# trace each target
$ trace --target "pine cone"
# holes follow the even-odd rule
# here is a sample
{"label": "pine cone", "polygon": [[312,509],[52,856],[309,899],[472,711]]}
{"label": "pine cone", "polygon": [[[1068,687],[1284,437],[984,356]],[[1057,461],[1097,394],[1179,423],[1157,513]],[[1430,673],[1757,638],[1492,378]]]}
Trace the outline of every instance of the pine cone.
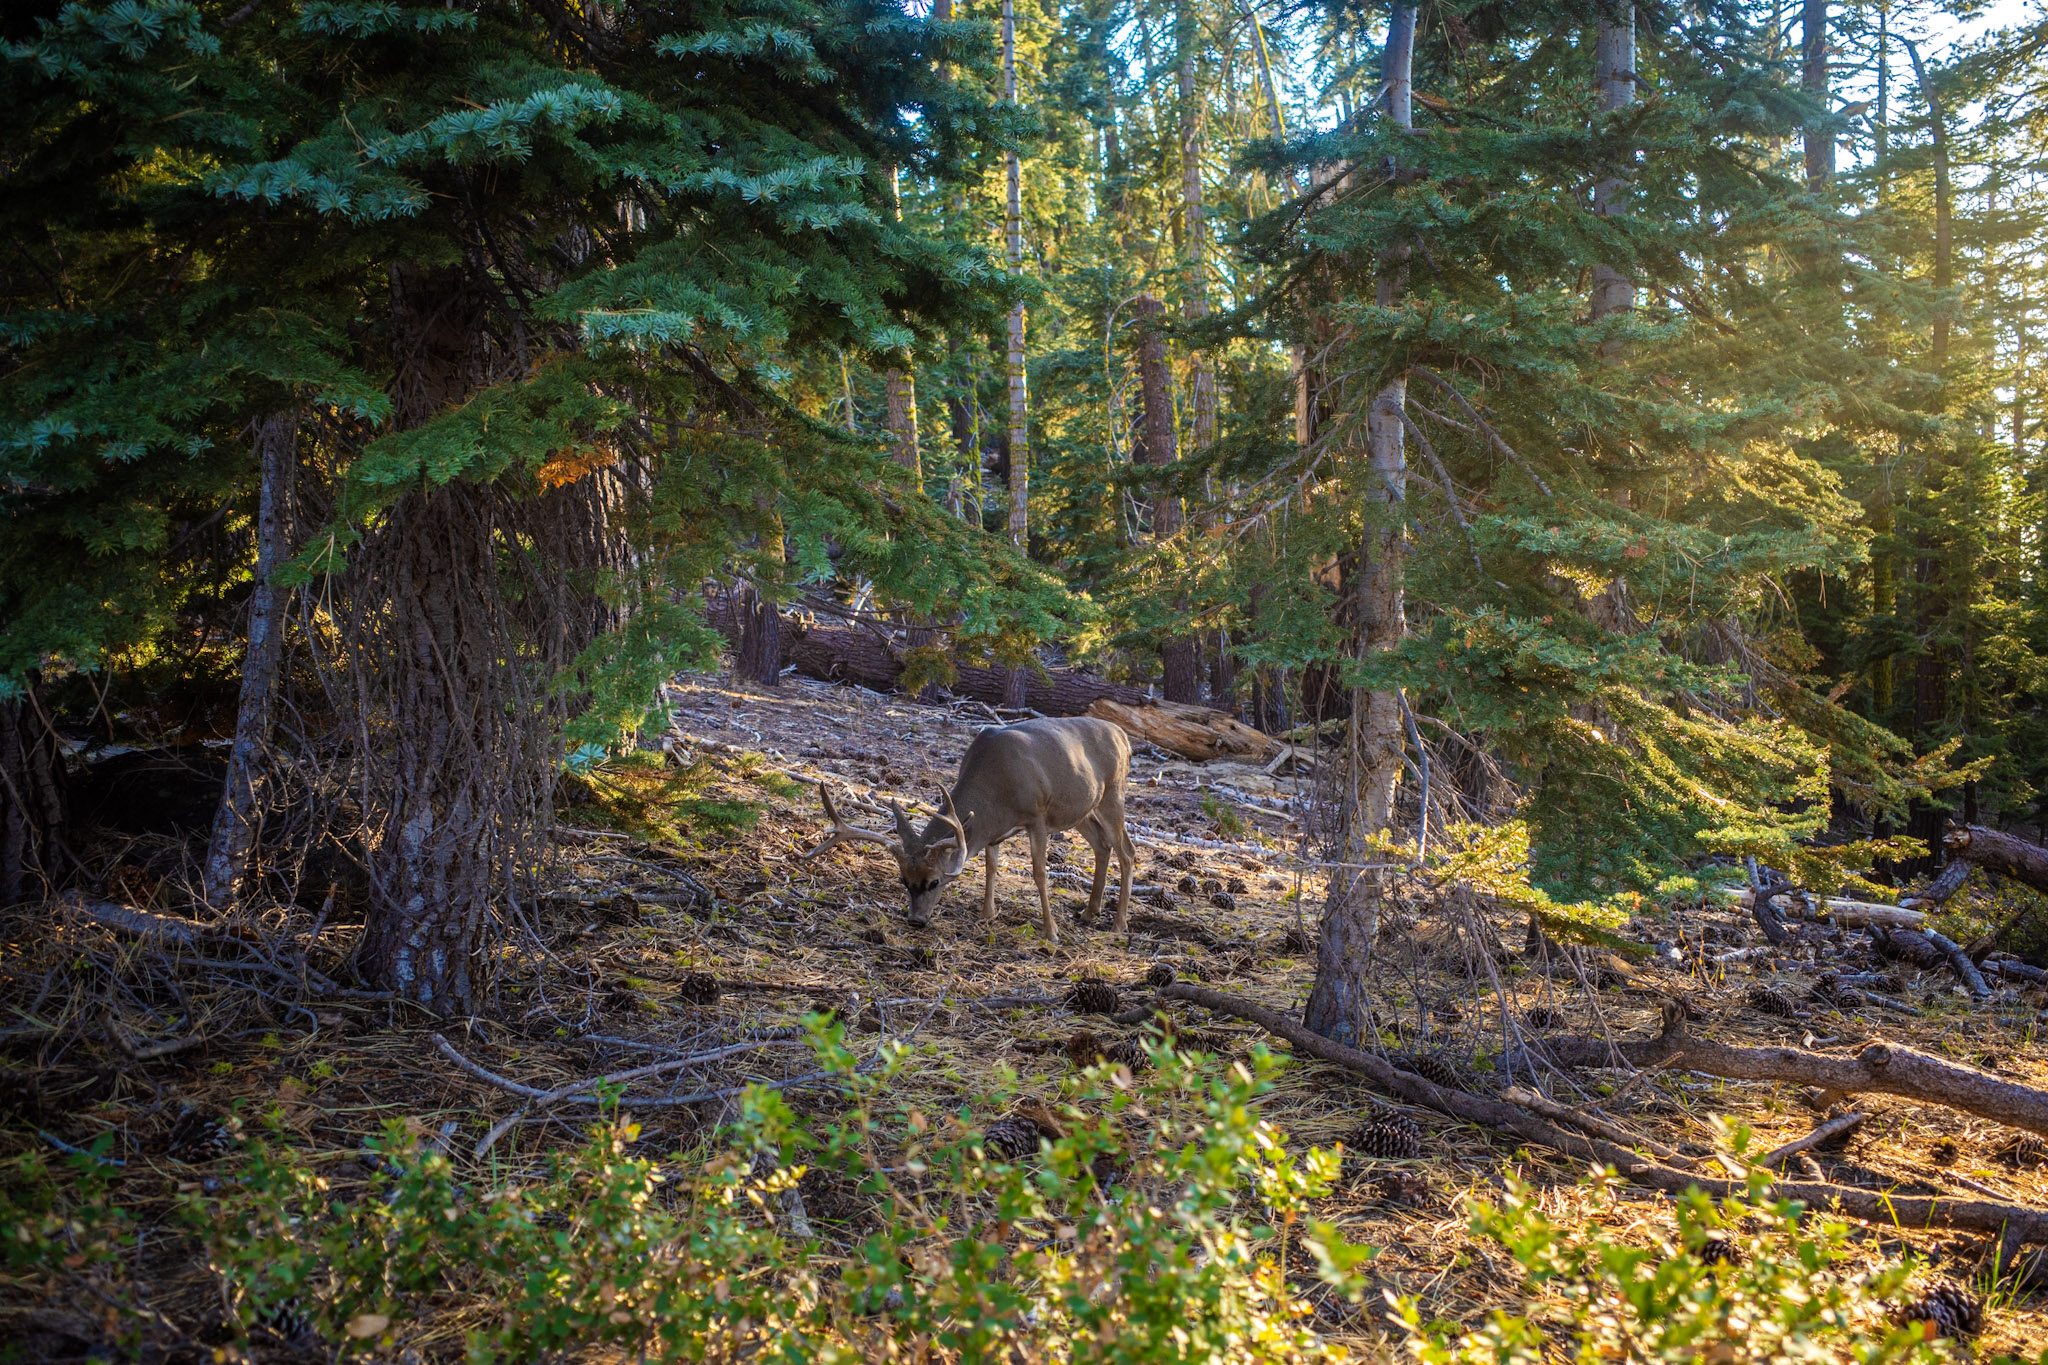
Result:
{"label": "pine cone", "polygon": [[166,1153],[174,1159],[186,1164],[205,1164],[226,1156],[233,1147],[235,1133],[224,1117],[205,1110],[185,1109],[174,1123],[166,1142]]}
{"label": "pine cone", "polygon": [[1077,1068],[1092,1066],[1103,1058],[1104,1046],[1099,1036],[1090,1030],[1083,1029],[1075,1032],[1062,1047],[1068,1060]]}
{"label": "pine cone", "polygon": [[1182,895],[1197,895],[1201,889],[1200,883],[1193,875],[1184,875],[1177,881],[1176,888]]}
{"label": "pine cone", "polygon": [[1800,1017],[1797,1003],[1780,991],[1760,986],[1751,992],[1748,1001],[1750,1007],[1764,1013],[1789,1018]]}
{"label": "pine cone", "polygon": [[1422,1148],[1422,1136],[1419,1128],[1412,1118],[1397,1112],[1380,1115],[1365,1122],[1346,1139],[1345,1145],[1369,1158],[1397,1160],[1419,1158]]}
{"label": "pine cone", "polygon": [[1462,1076],[1454,1065],[1440,1056],[1432,1055],[1411,1055],[1397,1059],[1397,1065],[1410,1072],[1446,1089],[1462,1089]]}
{"label": "pine cone", "polygon": [[678,983],[676,998],[682,1003],[694,1006],[707,1007],[717,1004],[721,994],[721,984],[715,975],[702,972],[690,972]]}
{"label": "pine cone", "polygon": [[1703,1264],[1737,1266],[1743,1264],[1746,1258],[1741,1245],[1723,1233],[1710,1233],[1704,1238],[1700,1247],[1694,1253]]}
{"label": "pine cone", "polygon": [[317,1341],[315,1324],[312,1316],[297,1297],[291,1297],[256,1313],[256,1324],[283,1342],[292,1343]]}
{"label": "pine cone", "polygon": [[599,907],[598,916],[601,923],[612,925],[624,925],[637,923],[641,913],[638,901],[629,892],[618,892]]}
{"label": "pine cone", "polygon": [[1038,1150],[1041,1130],[1038,1124],[1028,1117],[1014,1115],[994,1120],[983,1130],[983,1148],[990,1156],[1009,1161],[1016,1161],[1035,1154]]}
{"label": "pine cone", "polygon": [[1174,984],[1176,978],[1174,970],[1170,965],[1162,962],[1155,962],[1148,969],[1145,976],[1145,984],[1151,988],[1160,989]]}
{"label": "pine cone", "polygon": [[1996,1159],[2016,1169],[2036,1167],[2048,1160],[2048,1143],[2033,1135],[2023,1135],[2014,1139],[1995,1153]]}
{"label": "pine cone", "polygon": [[1110,1063],[1122,1066],[1134,1073],[1140,1072],[1150,1067],[1151,1059],[1142,1046],[1134,1040],[1124,1039],[1111,1044],[1102,1055]]}
{"label": "pine cone", "polygon": [[1563,1027],[1566,1021],[1561,1013],[1548,1007],[1538,1006],[1532,1008],[1525,1013],[1524,1020],[1528,1027],[1540,1030]]}
{"label": "pine cone", "polygon": [[1984,1326],[1983,1303],[1972,1292],[1951,1281],[1941,1281],[1914,1300],[1894,1310],[1894,1321],[1902,1325],[1916,1322],[1933,1323],[1936,1336],[1959,1341],[1966,1340],[1980,1334]]}
{"label": "pine cone", "polygon": [[1079,1013],[1106,1015],[1114,1015],[1122,1011],[1123,1005],[1119,992],[1110,983],[1094,980],[1085,980],[1078,983],[1069,991],[1065,1002],[1068,1007]]}
{"label": "pine cone", "polygon": [[1225,889],[1223,883],[1218,879],[1212,877],[1203,879],[1200,885],[1203,892],[1212,895]]}
{"label": "pine cone", "polygon": [[1225,889],[1234,895],[1241,895],[1246,894],[1248,889],[1247,884],[1243,878],[1234,876],[1228,879]]}
{"label": "pine cone", "polygon": [[1236,909],[1236,901],[1234,896],[1227,892],[1219,890],[1211,894],[1209,898],[1212,904],[1217,907],[1228,910]]}

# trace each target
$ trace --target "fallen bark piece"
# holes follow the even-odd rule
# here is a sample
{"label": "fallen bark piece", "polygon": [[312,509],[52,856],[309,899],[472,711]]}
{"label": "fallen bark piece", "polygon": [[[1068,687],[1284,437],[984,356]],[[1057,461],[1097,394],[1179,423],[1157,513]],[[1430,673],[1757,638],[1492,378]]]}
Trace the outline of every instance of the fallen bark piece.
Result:
{"label": "fallen bark piece", "polygon": [[[1608,1165],[1634,1184],[1676,1195],[1694,1187],[1716,1199],[1748,1194],[1745,1181],[1708,1178],[1655,1161],[1604,1138],[1575,1135],[1521,1107],[1442,1087],[1397,1069],[1382,1059],[1321,1037],[1274,1010],[1220,991],[1177,982],[1161,990],[1160,995],[1247,1020],[1290,1042],[1297,1050],[1358,1072],[1389,1092],[1439,1112],[1537,1142],[1571,1158]],[[1765,1197],[1798,1200],[1810,1207],[1886,1227],[1956,1228],[2005,1237],[2011,1245],[2048,1242],[2048,1210],[1998,1201],[1905,1196],[1815,1182],[1775,1182],[1764,1190]]]}
{"label": "fallen bark piece", "polygon": [[1663,1030],[1653,1039],[1613,1043],[1593,1038],[1548,1036],[1528,1044],[1556,1065],[1565,1067],[1660,1066],[1681,1057],[1683,1068],[1725,1079],[1779,1081],[1842,1094],[1883,1093],[1939,1104],[2048,1137],[2048,1093],[1999,1078],[1983,1071],[1879,1039],[1865,1044],[1852,1056],[1778,1047],[1754,1048],[1730,1045],[1689,1033],[1684,1020],[1667,1013]]}
{"label": "fallen bark piece", "polygon": [[1867,1116],[1860,1112],[1850,1112],[1828,1119],[1800,1138],[1785,1144],[1757,1158],[1754,1164],[1766,1168],[1773,1168],[1791,1157],[1844,1135],[1862,1124]]}
{"label": "fallen bark piece", "polygon": [[2037,890],[2048,891],[2048,849],[2005,833],[1977,825],[1952,827],[1943,838],[1944,845],[1952,856],[2023,882]]}
{"label": "fallen bark piece", "polygon": [[1199,705],[1162,701],[1131,705],[1105,697],[1090,704],[1087,714],[1115,722],[1137,739],[1197,762],[1226,757],[1261,763],[1286,751],[1286,745],[1222,712]]}

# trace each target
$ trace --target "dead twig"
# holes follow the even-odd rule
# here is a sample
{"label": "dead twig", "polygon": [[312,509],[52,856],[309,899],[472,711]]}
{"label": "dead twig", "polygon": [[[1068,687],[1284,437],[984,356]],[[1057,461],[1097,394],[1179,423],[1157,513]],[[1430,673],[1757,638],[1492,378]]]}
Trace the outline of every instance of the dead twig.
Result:
{"label": "dead twig", "polygon": [[1798,1139],[1774,1149],[1755,1160],[1753,1164],[1767,1168],[1774,1167],[1793,1156],[1846,1134],[1862,1124],[1867,1116],[1860,1112],[1850,1112],[1832,1118],[1816,1126],[1812,1131]]}

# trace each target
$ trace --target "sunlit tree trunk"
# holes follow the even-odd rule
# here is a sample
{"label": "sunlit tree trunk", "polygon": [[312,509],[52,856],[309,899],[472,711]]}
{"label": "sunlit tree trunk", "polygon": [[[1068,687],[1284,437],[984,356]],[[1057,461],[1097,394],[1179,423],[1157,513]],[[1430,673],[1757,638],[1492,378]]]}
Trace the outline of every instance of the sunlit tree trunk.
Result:
{"label": "sunlit tree trunk", "polygon": [[[1007,323],[1006,369],[1008,404],[1008,476],[1009,484],[1008,535],[1014,548],[1029,553],[1029,449],[1024,306],[1020,301],[1012,306]],[[1011,277],[1020,277],[1023,270],[1023,236],[1020,159],[1015,151],[1006,152],[1006,200],[1005,233],[1006,261]],[[1017,97],[1014,0],[1003,0],[1001,26],[1004,101],[1014,107]],[[1010,674],[1006,701],[1014,707],[1024,706],[1026,674],[1021,667]]]}
{"label": "sunlit tree trunk", "polygon": [[[1603,17],[1597,22],[1595,40],[1595,76],[1598,104],[1601,112],[1611,112],[1633,104],[1635,93],[1635,10],[1632,6],[1620,8],[1612,17]],[[1594,266],[1590,308],[1595,321],[1632,308],[1634,300],[1634,285],[1622,272],[1605,263]],[[1604,217],[1622,213],[1621,199],[1626,185],[1621,177],[1609,176],[1595,183],[1593,195],[1594,211]]]}
{"label": "sunlit tree trunk", "polygon": [[[1342,867],[1332,869],[1321,929],[1316,980],[1304,1013],[1304,1025],[1334,1040],[1357,1041],[1366,1029],[1369,1009],[1367,971],[1376,943],[1385,878],[1366,866],[1377,861],[1371,841],[1391,827],[1404,742],[1398,691],[1358,689],[1353,691],[1344,767]],[[1396,378],[1374,395],[1368,412],[1364,533],[1359,548],[1356,582],[1357,648],[1360,659],[1397,647],[1405,635],[1403,551],[1405,520],[1405,379]],[[1416,10],[1412,5],[1397,5],[1390,15],[1383,70],[1386,119],[1403,130],[1412,127],[1412,61]],[[1382,255],[1377,286],[1378,303],[1385,308],[1399,303],[1404,287],[1408,251],[1398,247]]]}
{"label": "sunlit tree trunk", "polygon": [[[1164,474],[1177,460],[1177,445],[1165,343],[1159,324],[1165,310],[1161,301],[1148,295],[1136,300],[1131,309],[1140,333],[1139,358],[1142,416],[1136,462],[1161,470],[1162,475],[1151,487],[1152,532],[1156,541],[1165,542],[1179,533],[1183,524],[1181,501]],[[1169,701],[1192,702],[1200,700],[1200,665],[1193,639],[1184,634],[1169,637],[1161,644],[1162,690]],[[1171,597],[1171,586],[1163,590]]]}
{"label": "sunlit tree trunk", "polygon": [[288,553],[288,511],[297,464],[298,413],[289,411],[271,415],[259,425],[255,441],[260,473],[257,525],[257,543],[237,720],[221,802],[218,807],[202,872],[203,897],[217,911],[233,907],[258,833],[258,814],[272,724],[272,710],[283,652],[282,613],[288,593],[271,580]]}

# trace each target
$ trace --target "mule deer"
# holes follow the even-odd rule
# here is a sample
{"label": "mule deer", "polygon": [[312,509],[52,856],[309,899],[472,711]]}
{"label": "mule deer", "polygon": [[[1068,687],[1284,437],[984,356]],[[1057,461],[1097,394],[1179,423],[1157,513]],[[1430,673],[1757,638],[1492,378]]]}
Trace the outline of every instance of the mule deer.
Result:
{"label": "mule deer", "polygon": [[919,833],[899,803],[892,800],[895,835],[847,824],[840,818],[822,781],[818,787],[832,828],[821,843],[801,855],[810,859],[841,843],[868,842],[884,845],[896,860],[909,899],[908,920],[925,927],[945,889],[977,852],[985,857],[983,919],[993,919],[997,844],[1018,830],[1027,834],[1046,936],[1055,945],[1059,937],[1047,889],[1046,854],[1052,833],[1073,828],[1090,844],[1096,858],[1088,912],[1091,918],[1101,909],[1109,854],[1115,851],[1121,875],[1115,929],[1125,931],[1136,855],[1125,825],[1123,804],[1131,750],[1126,733],[1114,723],[1091,717],[1038,719],[981,730],[969,744],[951,792],[941,792],[941,809]]}

